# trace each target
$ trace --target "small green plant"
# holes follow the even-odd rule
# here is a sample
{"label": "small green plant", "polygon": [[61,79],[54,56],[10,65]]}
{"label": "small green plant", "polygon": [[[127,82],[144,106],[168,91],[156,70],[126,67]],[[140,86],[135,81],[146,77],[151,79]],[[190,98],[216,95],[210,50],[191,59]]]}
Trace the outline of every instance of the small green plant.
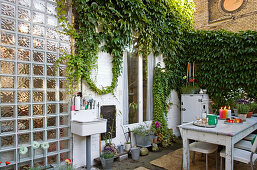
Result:
{"label": "small green plant", "polygon": [[254,112],[252,113],[257,113],[257,103],[251,103],[250,106],[250,111]]}
{"label": "small green plant", "polygon": [[114,157],[114,153],[112,152],[105,152],[101,154],[101,157],[105,159],[110,159]]}
{"label": "small green plant", "polygon": [[181,89],[181,93],[184,94],[195,94],[199,92],[200,91],[200,87],[197,85],[193,85],[195,86],[183,86]]}
{"label": "small green plant", "polygon": [[236,107],[238,111],[238,114],[247,114],[249,112],[250,108],[251,107],[247,104],[237,104]]}
{"label": "small green plant", "polygon": [[150,127],[145,124],[146,125],[139,125],[137,128],[133,129],[133,133],[139,135],[140,136],[144,136],[149,135],[154,133],[155,132],[151,129],[150,128]]}

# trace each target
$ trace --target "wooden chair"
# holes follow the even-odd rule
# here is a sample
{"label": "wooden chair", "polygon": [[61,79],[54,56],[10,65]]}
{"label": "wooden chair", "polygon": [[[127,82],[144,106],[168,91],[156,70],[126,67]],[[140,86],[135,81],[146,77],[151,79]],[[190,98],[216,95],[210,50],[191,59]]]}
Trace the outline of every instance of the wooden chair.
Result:
{"label": "wooden chair", "polygon": [[[234,148],[234,157],[233,159],[240,162],[248,164],[250,163],[251,167],[251,170],[254,170],[254,167],[253,167],[256,160],[257,160],[257,156],[256,152],[257,148],[257,141],[256,139],[252,146],[250,152],[242,149]],[[225,156],[225,149],[223,149],[220,153],[221,158],[220,165],[220,169],[222,170],[222,158],[226,157]]]}

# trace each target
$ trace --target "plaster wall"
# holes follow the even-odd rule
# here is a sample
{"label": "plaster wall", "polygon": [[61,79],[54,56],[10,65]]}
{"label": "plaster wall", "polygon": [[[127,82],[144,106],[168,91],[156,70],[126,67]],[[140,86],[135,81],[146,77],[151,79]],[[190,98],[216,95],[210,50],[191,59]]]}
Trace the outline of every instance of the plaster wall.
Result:
{"label": "plaster wall", "polygon": [[[123,125],[123,117],[122,113],[123,109],[123,76],[121,75],[118,80],[118,84],[114,92],[114,95],[110,94],[102,95],[97,95],[90,89],[85,81],[82,82],[82,92],[83,96],[90,96],[95,100],[100,103],[100,106],[105,105],[116,105],[116,109],[117,113],[116,118],[116,137],[111,141],[117,146],[126,142],[124,132],[128,132],[128,128],[133,129],[139,125],[144,124],[151,125],[152,121],[149,121],[127,125]],[[92,77],[95,81],[95,82],[98,87],[107,86],[111,84],[112,78],[112,65],[111,61],[112,59],[110,55],[100,51],[98,61],[98,69],[92,72]],[[75,167],[80,167],[86,165],[86,141],[84,137],[76,136],[78,135],[73,135],[73,158]],[[178,107],[179,103],[177,95],[174,90],[171,95],[169,100],[173,103],[168,114],[168,127],[174,129],[174,134],[178,135],[176,128],[178,122],[180,122],[180,111]],[[94,164],[93,159],[100,156],[100,151],[104,148],[105,142],[103,139],[100,143],[100,135],[92,135],[91,141],[92,145],[91,146],[92,150],[91,158],[92,164]],[[159,61],[164,68],[162,57],[157,57],[155,61],[156,65]],[[135,139],[132,134],[132,146],[135,145]]]}

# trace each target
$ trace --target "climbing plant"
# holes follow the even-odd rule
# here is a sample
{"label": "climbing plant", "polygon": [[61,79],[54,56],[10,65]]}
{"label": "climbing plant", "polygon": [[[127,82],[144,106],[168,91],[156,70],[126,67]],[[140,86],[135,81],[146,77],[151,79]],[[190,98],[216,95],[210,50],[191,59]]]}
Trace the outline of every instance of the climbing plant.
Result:
{"label": "climbing plant", "polygon": [[[193,4],[192,0],[179,1],[169,0],[122,0],[114,1],[110,0],[106,1],[96,0],[74,0],[72,6],[75,20],[74,27],[68,24],[66,15],[69,7],[68,2],[64,0],[59,0],[58,5],[58,14],[59,20],[69,35],[73,37],[75,41],[74,45],[75,49],[74,53],[64,55],[58,62],[65,60],[67,64],[67,77],[68,88],[71,94],[75,90],[78,83],[82,79],[86,80],[91,89],[99,95],[104,94],[111,93],[117,85],[118,77],[121,73],[121,68],[123,53],[126,48],[133,48],[133,52],[146,57],[149,53],[158,54],[166,53],[167,49],[175,50],[181,45],[180,38],[184,33],[184,31],[190,29],[192,24],[193,8]],[[92,70],[97,66],[97,60],[99,51],[108,52],[112,57],[112,81],[110,86],[99,88],[95,83],[91,77]]]}
{"label": "climbing plant", "polygon": [[236,91],[240,88],[247,92],[248,96],[257,99],[257,93],[256,89],[257,83],[257,31],[231,32],[223,30],[217,31],[206,31],[200,30],[196,31],[185,32],[184,36],[181,40],[183,47],[176,51],[175,55],[166,56],[165,61],[166,69],[170,71],[172,75],[170,81],[170,87],[179,90],[184,84],[183,78],[186,74],[186,66],[187,62],[193,62],[197,63],[196,82],[201,88],[206,88],[210,97],[217,105],[224,106],[226,97],[231,91]]}

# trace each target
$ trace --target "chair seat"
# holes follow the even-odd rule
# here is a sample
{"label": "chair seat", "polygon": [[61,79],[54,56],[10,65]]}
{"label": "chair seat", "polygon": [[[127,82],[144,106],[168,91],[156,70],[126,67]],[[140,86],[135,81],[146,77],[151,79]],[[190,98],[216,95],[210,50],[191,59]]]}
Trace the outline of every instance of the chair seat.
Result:
{"label": "chair seat", "polygon": [[252,141],[253,139],[257,134],[251,134],[247,136],[243,139],[245,140]]}
{"label": "chair seat", "polygon": [[209,154],[214,152],[218,149],[218,145],[204,142],[194,142],[190,144],[189,145],[189,150],[192,151],[198,152],[206,154]]}
{"label": "chair seat", "polygon": [[[250,163],[250,158],[251,152],[245,150],[234,148],[234,158],[233,158],[234,160],[248,164]],[[225,157],[225,149],[223,149],[220,153],[221,158],[222,157]],[[257,159],[257,154],[254,154],[253,157],[253,164]]]}
{"label": "chair seat", "polygon": [[234,147],[239,149],[248,150],[246,151],[251,151],[251,147],[252,147],[251,141],[246,140],[242,140],[240,141],[237,143],[236,143]]}

